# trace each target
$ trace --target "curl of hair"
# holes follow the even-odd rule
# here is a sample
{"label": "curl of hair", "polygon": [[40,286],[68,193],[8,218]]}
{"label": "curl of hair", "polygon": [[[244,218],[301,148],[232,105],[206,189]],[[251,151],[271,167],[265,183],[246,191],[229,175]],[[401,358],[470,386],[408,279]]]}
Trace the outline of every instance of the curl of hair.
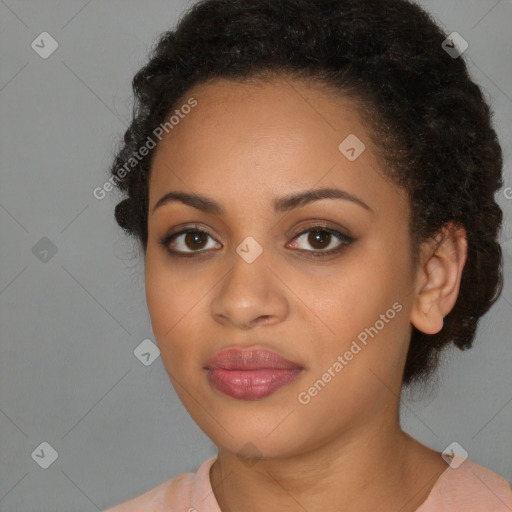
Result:
{"label": "curl of hair", "polygon": [[[406,0],[206,0],[200,0],[185,13],[174,30],[166,31],[159,37],[146,65],[136,73],[132,84],[135,97],[132,120],[110,168],[117,185],[128,197],[115,207],[115,219],[125,231],[139,240],[145,252],[147,246],[148,186],[153,150],[136,161],[133,157],[184,98],[191,86],[221,78],[242,82],[281,76],[307,81],[353,100],[368,125],[386,176],[407,193],[411,210],[409,225],[413,263],[417,263],[420,244],[436,235],[448,222],[463,226],[467,233],[468,255],[456,304],[445,318],[442,330],[431,336],[413,327],[403,378],[404,385],[428,379],[436,368],[441,350],[451,342],[464,351],[472,346],[479,320],[499,297],[503,286],[501,248],[497,240],[502,221],[502,212],[493,196],[502,186],[502,151],[491,123],[492,113],[480,89],[470,78],[463,58],[452,59],[440,45],[447,36],[421,7]],[[130,170],[119,178],[122,167]]]}

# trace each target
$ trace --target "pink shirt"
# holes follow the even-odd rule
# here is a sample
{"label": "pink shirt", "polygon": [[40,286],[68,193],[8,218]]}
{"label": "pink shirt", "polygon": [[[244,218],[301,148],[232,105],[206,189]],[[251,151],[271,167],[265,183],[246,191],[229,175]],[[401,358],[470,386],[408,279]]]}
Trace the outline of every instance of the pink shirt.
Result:
{"label": "pink shirt", "polygon": [[[502,477],[486,468],[467,459],[456,469],[448,466],[437,480],[425,502],[415,512],[512,512],[512,491],[507,481]],[[209,478],[209,470],[216,458],[216,455],[202,463],[196,473],[185,473],[170,479],[141,495],[109,509],[103,512],[221,512],[212,489]],[[454,466],[459,456],[455,453]]]}

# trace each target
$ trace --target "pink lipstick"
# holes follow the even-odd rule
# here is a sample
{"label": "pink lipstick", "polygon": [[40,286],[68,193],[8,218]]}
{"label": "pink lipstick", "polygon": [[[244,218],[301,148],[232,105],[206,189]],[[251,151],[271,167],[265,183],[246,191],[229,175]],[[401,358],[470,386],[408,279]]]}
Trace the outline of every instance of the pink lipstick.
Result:
{"label": "pink lipstick", "polygon": [[205,365],[209,382],[212,387],[224,394],[233,398],[245,400],[257,400],[270,395],[291,381],[305,369],[300,365],[291,361],[272,351],[257,349],[242,350],[238,349],[228,349],[220,352],[213,356]]}

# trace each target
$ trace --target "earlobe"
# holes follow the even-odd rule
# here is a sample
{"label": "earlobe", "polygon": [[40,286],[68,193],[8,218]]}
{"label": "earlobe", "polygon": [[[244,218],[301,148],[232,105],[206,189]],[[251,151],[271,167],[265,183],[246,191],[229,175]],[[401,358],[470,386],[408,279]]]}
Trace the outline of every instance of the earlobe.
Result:
{"label": "earlobe", "polygon": [[448,223],[442,230],[434,242],[430,241],[425,243],[422,254],[422,262],[417,271],[417,277],[415,285],[415,296],[410,321],[417,329],[427,334],[437,334],[443,327],[444,319],[454,306],[458,296],[463,269],[467,258],[467,244],[466,233],[463,227]]}

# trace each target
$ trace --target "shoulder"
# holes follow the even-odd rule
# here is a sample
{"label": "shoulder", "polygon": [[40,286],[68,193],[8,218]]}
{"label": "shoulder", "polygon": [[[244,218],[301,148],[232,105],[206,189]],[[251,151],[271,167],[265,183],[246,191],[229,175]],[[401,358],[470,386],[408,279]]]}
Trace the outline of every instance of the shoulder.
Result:
{"label": "shoulder", "polygon": [[456,455],[452,463],[438,479],[427,499],[417,512],[490,512],[510,512],[512,508],[512,490],[509,483],[501,476],[487,468]]}
{"label": "shoulder", "polygon": [[192,507],[193,496],[200,492],[207,492],[211,487],[209,480],[209,470],[216,458],[215,456],[203,462],[195,473],[191,472],[181,474],[170,479],[162,483],[141,495],[121,503],[102,512],[162,512],[177,509],[186,511]]}

